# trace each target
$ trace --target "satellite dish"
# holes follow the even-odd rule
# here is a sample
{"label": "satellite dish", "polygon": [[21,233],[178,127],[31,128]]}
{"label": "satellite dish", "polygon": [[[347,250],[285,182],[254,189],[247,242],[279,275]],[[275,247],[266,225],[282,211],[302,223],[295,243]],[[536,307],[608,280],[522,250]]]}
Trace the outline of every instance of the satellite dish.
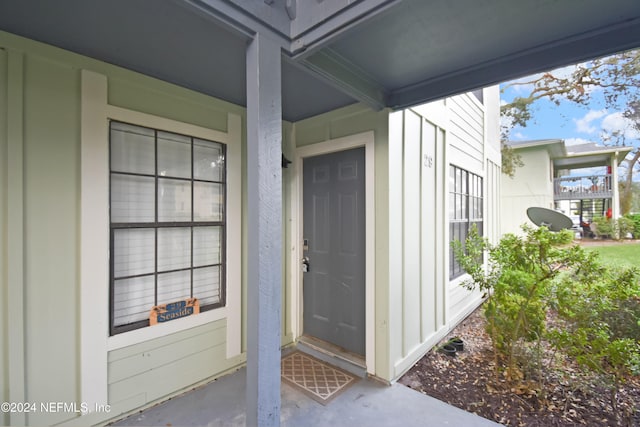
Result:
{"label": "satellite dish", "polygon": [[533,223],[539,226],[546,226],[551,231],[557,232],[564,229],[571,229],[573,225],[572,219],[562,213],[550,209],[539,207],[531,207],[527,209],[527,215]]}

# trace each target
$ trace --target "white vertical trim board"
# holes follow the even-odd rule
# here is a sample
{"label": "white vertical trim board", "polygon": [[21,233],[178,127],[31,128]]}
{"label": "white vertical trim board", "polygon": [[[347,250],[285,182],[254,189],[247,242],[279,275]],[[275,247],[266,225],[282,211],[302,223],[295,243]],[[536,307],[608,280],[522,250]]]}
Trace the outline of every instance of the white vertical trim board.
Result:
{"label": "white vertical trim board", "polygon": [[449,215],[448,208],[449,186],[449,169],[451,165],[449,157],[449,134],[443,129],[438,129],[437,142],[436,146],[441,148],[437,153],[438,163],[440,166],[440,181],[437,191],[440,191],[437,212],[436,224],[444,224],[438,237],[442,255],[442,262],[436,262],[440,267],[439,281],[438,288],[443,294],[439,296],[438,301],[442,303],[438,305],[442,311],[439,315],[439,320],[438,327],[446,325],[449,313],[448,305],[449,303],[449,294],[448,289],[449,279],[449,242],[450,238],[449,233]]}
{"label": "white vertical trim board", "polygon": [[403,342],[402,357],[407,357],[421,342],[421,326],[420,322],[422,309],[420,296],[421,288],[421,236],[420,229],[422,222],[422,216],[420,199],[421,179],[421,137],[422,117],[408,109],[404,114],[404,128],[402,162],[402,170],[403,184],[402,188],[403,202],[402,222],[403,226],[403,270],[402,287],[403,291],[402,312],[403,326],[402,324]]}
{"label": "white vertical trim board", "polygon": [[295,176],[292,188],[291,211],[292,222],[295,226],[292,234],[293,238],[291,275],[292,279],[292,298],[295,302],[291,310],[294,338],[298,338],[303,332],[302,276],[300,272],[300,261],[303,257],[302,245],[303,233],[303,187],[302,182],[304,158],[361,147],[365,147],[365,176],[366,218],[365,222],[366,236],[366,259],[365,274],[366,278],[365,305],[366,326],[365,337],[366,345],[365,356],[368,373],[375,374],[375,157],[374,146],[375,140],[373,130],[363,133],[326,141],[297,148],[295,152],[294,171]]}
{"label": "white vertical trim board", "polygon": [[389,372],[393,375],[395,361],[404,358],[403,351],[402,311],[403,297],[402,291],[403,281],[403,196],[402,192],[403,180],[402,172],[403,160],[404,110],[389,113],[388,172],[388,213],[389,235],[388,239],[389,253],[388,287],[387,295],[382,296],[388,298],[388,335],[390,355],[388,362]]}
{"label": "white vertical trim board", "polygon": [[108,254],[109,242],[108,229],[109,225],[108,200],[108,126],[106,118],[107,92],[107,80],[105,76],[86,70],[81,70],[81,174],[80,277],[80,294],[81,306],[80,310],[81,346],[81,399],[91,408],[108,403],[107,382],[107,354],[109,285]]}
{"label": "white vertical trim board", "polygon": [[[302,335],[303,303],[301,261],[303,256],[302,245],[303,234],[302,223],[303,206],[302,203],[302,158],[296,153],[291,165],[292,175],[289,214],[290,218],[289,227],[289,231],[290,241],[285,242],[285,247],[289,246],[291,261],[289,267],[290,282],[291,286],[290,293],[290,302],[291,330],[294,340]],[[295,130],[292,132],[295,138]]]}
{"label": "white vertical trim board", "polygon": [[226,353],[227,359],[241,354],[242,326],[241,288],[242,240],[242,188],[241,139],[242,125],[240,116],[229,113],[228,118],[227,133],[228,137],[227,152],[227,212],[233,212],[226,217],[227,235],[226,243],[227,247],[226,266],[227,346]]}
{"label": "white vertical trim board", "polygon": [[366,300],[366,358],[367,372],[371,374],[375,374],[375,306],[375,250],[376,246],[375,239],[375,156],[374,136],[372,131],[367,137],[365,148],[366,180],[366,219],[365,223],[366,233],[366,279],[367,283]]}

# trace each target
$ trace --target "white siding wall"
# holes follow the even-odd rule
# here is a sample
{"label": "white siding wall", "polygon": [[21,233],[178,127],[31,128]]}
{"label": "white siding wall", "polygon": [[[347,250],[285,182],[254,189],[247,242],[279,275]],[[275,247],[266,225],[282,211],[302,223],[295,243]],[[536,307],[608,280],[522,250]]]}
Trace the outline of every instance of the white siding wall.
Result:
{"label": "white siding wall", "polygon": [[502,176],[501,167],[501,153],[500,120],[499,108],[491,108],[490,106],[500,106],[500,95],[498,86],[488,88],[484,89],[485,111],[485,155],[486,159],[485,174],[485,235],[491,243],[497,243],[501,236],[501,226],[502,216],[500,202]]}
{"label": "white siding wall", "polygon": [[443,250],[445,234],[442,220],[444,215],[444,148],[442,131],[415,111],[406,110],[390,114],[389,166],[390,178],[389,232],[390,250],[389,282],[390,286],[390,335],[392,371],[394,379],[407,369],[430,347],[439,339],[446,323],[446,280],[446,256]]}
{"label": "white siding wall", "polygon": [[553,198],[553,187],[550,157],[546,149],[518,150],[522,158],[524,166],[517,168],[513,179],[505,175],[502,179],[501,208],[502,214],[502,233],[521,233],[520,226],[525,223],[532,225],[526,214],[526,208],[535,206],[553,209],[554,205]]}
{"label": "white siding wall", "polygon": [[447,133],[447,141],[449,148],[449,163],[457,166],[482,176],[485,149],[484,144],[484,110],[473,95],[467,94],[447,99],[447,104],[450,114],[450,126]]}
{"label": "white siding wall", "polygon": [[396,379],[403,373],[481,302],[480,292],[470,292],[459,286],[465,277],[449,281],[449,226],[448,215],[449,167],[455,165],[483,177],[485,235],[494,242],[499,236],[500,150],[498,122],[499,100],[497,88],[485,89],[485,107],[471,93],[389,114],[389,304],[390,356],[392,379]]}
{"label": "white siding wall", "polygon": [[499,240],[501,236],[501,226],[502,216],[500,204],[500,191],[502,175],[500,164],[488,159],[487,162],[485,178],[486,182],[485,186],[486,190],[485,199],[485,236],[491,244],[496,244]]}
{"label": "white siding wall", "polygon": [[[450,125],[448,135],[448,162],[449,166],[453,165],[478,175],[483,178],[483,194],[486,195],[486,177],[484,172],[485,158],[487,151],[485,144],[485,107],[471,94],[464,94],[447,99],[450,115]],[[449,296],[448,305],[449,313],[448,320],[450,325],[456,324],[466,316],[478,304],[479,292],[470,292],[459,284],[467,278],[463,276],[449,282],[448,291]],[[487,212],[486,205],[483,214],[485,222],[495,212]],[[449,239],[447,239],[447,252],[449,248]]]}

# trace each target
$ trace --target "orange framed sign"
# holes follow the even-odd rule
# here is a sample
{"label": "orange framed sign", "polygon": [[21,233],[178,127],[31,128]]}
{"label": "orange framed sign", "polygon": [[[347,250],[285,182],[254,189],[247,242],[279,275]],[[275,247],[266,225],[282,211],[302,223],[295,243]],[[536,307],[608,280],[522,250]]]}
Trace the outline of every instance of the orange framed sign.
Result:
{"label": "orange framed sign", "polygon": [[150,325],[154,325],[161,323],[196,314],[199,314],[200,309],[198,298],[190,298],[175,302],[159,305],[152,307],[150,314]]}

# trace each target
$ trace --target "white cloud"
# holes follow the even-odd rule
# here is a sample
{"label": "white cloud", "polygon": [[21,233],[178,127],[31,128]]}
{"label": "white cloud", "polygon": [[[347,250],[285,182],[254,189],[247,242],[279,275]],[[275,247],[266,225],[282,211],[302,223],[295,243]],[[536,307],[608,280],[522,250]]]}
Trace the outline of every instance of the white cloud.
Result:
{"label": "white cloud", "polygon": [[615,132],[622,134],[625,138],[630,139],[636,139],[640,138],[640,132],[633,127],[633,123],[630,119],[625,118],[621,112],[616,112],[606,116],[602,121],[602,130],[607,133],[611,134]]}
{"label": "white cloud", "polygon": [[598,130],[597,126],[592,122],[599,120],[607,114],[607,112],[604,108],[603,110],[591,110],[586,113],[584,117],[577,119],[574,118],[573,120],[576,125],[576,131],[582,133],[593,134]]}
{"label": "white cloud", "polygon": [[526,140],[528,139],[526,135],[520,132],[515,132],[512,139],[515,140]]}
{"label": "white cloud", "polygon": [[568,139],[564,139],[565,143],[566,146],[577,145],[581,144],[590,143],[591,141],[581,138],[566,138]]}

